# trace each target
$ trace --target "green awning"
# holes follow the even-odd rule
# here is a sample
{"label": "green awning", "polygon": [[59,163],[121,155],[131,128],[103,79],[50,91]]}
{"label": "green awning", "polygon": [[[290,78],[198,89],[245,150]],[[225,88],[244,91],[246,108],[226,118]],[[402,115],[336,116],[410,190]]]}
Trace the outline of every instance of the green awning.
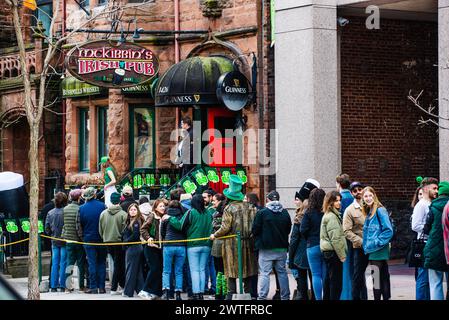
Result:
{"label": "green awning", "polygon": [[69,98],[87,96],[98,95],[107,93],[107,89],[92,85],[79,80],[74,77],[67,77],[63,79],[61,84],[62,92],[62,98]]}
{"label": "green awning", "polygon": [[122,93],[127,94],[133,95],[134,94],[146,95],[152,98],[154,98],[154,92],[158,81],[158,77],[153,78],[147,82],[143,83],[143,84],[131,87],[122,88]]}

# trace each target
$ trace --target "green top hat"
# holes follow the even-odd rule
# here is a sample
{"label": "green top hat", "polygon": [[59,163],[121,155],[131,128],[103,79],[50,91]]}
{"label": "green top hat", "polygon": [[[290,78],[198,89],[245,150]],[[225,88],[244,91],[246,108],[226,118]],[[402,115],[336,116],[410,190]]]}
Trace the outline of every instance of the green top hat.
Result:
{"label": "green top hat", "polygon": [[101,157],[100,165],[101,164],[102,164],[106,163],[109,159],[109,157],[108,156],[105,156]]}
{"label": "green top hat", "polygon": [[240,191],[242,191],[242,188],[243,182],[239,176],[232,174],[229,179],[229,188],[224,189],[223,194],[228,198],[232,200],[242,201],[244,198],[244,194]]}

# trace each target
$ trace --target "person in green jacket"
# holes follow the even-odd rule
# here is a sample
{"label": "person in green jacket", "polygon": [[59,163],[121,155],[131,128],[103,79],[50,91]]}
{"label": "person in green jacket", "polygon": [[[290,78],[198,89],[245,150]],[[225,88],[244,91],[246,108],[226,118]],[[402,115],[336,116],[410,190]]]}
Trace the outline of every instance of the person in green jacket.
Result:
{"label": "person in green jacket", "polygon": [[339,211],[341,206],[341,194],[335,190],[327,193],[324,199],[323,208],[324,215],[321,222],[320,235],[320,249],[323,254],[327,269],[326,277],[324,282],[323,295],[323,300],[339,300],[342,289],[342,274],[343,263],[346,259],[347,251],[347,245],[342,226],[342,219]]}
{"label": "person in green jacket", "polygon": [[191,204],[192,208],[184,214],[181,220],[175,219],[173,217],[169,217],[169,222],[175,229],[185,231],[187,235],[187,240],[202,238],[208,238],[204,240],[192,241],[187,241],[187,254],[192,282],[193,300],[203,300],[206,283],[206,278],[205,278],[207,262],[209,258],[212,244],[209,237],[213,230],[212,219],[212,215],[206,210],[203,197],[200,193],[192,197]]}
{"label": "person in green jacket", "polygon": [[443,281],[444,277],[444,273],[449,271],[449,267],[446,262],[444,250],[444,242],[442,220],[443,209],[449,201],[449,182],[443,181],[439,183],[438,198],[432,201],[430,207],[426,225],[431,226],[429,236],[423,251],[424,259],[424,268],[428,269],[429,275],[430,299],[433,300],[444,300]]}

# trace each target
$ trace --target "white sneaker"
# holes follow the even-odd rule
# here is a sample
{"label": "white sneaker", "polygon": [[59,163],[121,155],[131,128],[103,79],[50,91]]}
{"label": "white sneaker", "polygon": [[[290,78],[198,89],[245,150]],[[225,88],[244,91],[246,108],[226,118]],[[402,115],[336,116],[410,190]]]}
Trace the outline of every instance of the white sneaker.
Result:
{"label": "white sneaker", "polygon": [[158,296],[154,294],[150,294],[149,300],[160,300],[160,296]]}
{"label": "white sneaker", "polygon": [[139,297],[145,299],[146,299],[150,298],[150,294],[147,292],[143,290],[141,290],[138,294]]}
{"label": "white sneaker", "polygon": [[110,294],[113,295],[121,295],[122,293],[122,292],[118,290],[116,291],[112,291],[111,289]]}

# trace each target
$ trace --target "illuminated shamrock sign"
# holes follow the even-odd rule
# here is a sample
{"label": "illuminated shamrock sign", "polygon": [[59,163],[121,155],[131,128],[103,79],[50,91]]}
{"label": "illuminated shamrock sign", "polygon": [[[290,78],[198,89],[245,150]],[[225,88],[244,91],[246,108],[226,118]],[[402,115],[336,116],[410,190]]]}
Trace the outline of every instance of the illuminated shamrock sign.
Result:
{"label": "illuminated shamrock sign", "polygon": [[13,220],[5,220],[6,228],[6,230],[10,233],[17,233],[19,229],[15,221]]}
{"label": "illuminated shamrock sign", "polygon": [[43,233],[44,231],[44,225],[42,220],[38,220],[38,233]]}
{"label": "illuminated shamrock sign", "polygon": [[237,174],[241,179],[243,183],[243,184],[247,183],[247,176],[245,172],[246,171],[242,169],[238,169],[236,173],[237,173]]}
{"label": "illuminated shamrock sign", "polygon": [[166,187],[164,186],[169,186],[170,184],[170,179],[168,175],[166,174],[161,174],[160,181],[160,185]]}
{"label": "illuminated shamrock sign", "polygon": [[229,185],[229,181],[231,173],[231,170],[229,169],[221,169],[221,180],[224,184]]}
{"label": "illuminated shamrock sign", "polygon": [[149,186],[154,186],[156,181],[155,176],[154,174],[146,174],[146,184]]}
{"label": "illuminated shamrock sign", "polygon": [[190,179],[186,179],[182,184],[183,188],[187,194],[188,193],[193,194],[197,189],[197,188],[196,184],[191,181]]}
{"label": "illuminated shamrock sign", "polygon": [[219,175],[218,177],[216,169],[212,168],[208,168],[206,169],[207,175],[208,180],[214,183],[218,183],[219,181]]}
{"label": "illuminated shamrock sign", "polygon": [[133,183],[134,189],[140,189],[143,185],[143,180],[141,175],[139,174],[138,174],[133,177]]}
{"label": "illuminated shamrock sign", "polygon": [[21,220],[21,228],[23,232],[28,233],[30,232],[30,223],[29,221],[24,219],[25,220]]}
{"label": "illuminated shamrock sign", "polygon": [[194,172],[194,176],[196,180],[196,181],[199,185],[204,186],[208,184],[208,179],[206,175],[204,174],[203,170],[200,169]]}

